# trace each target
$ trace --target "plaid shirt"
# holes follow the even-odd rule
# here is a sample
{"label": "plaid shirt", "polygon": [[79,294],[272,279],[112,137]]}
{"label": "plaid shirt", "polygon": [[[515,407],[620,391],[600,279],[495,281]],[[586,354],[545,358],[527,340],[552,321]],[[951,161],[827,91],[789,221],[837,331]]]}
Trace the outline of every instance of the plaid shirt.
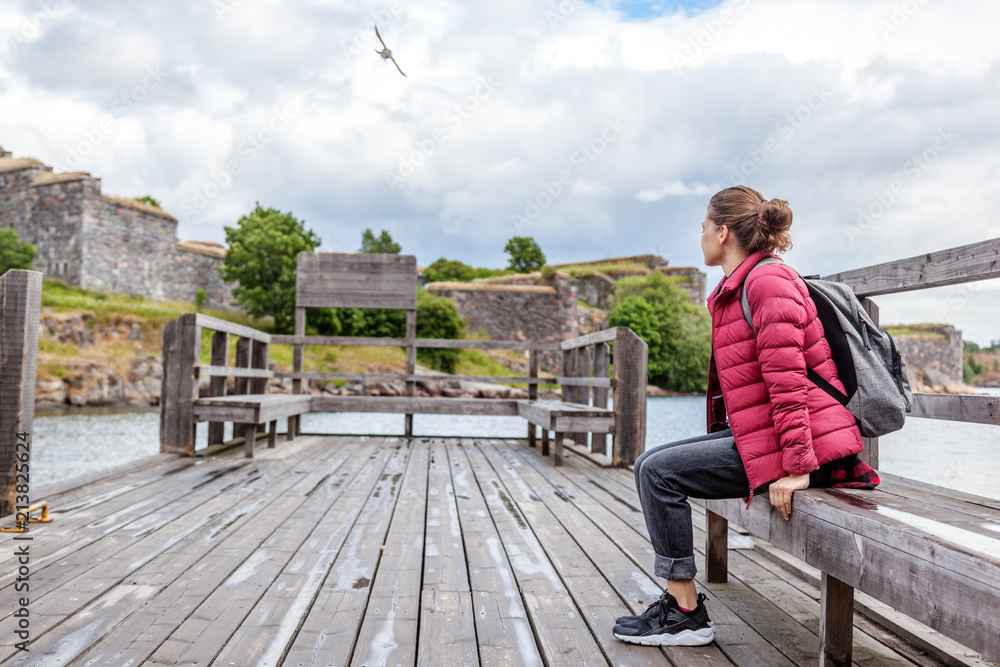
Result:
{"label": "plaid shirt", "polygon": [[855,454],[822,464],[817,470],[810,473],[810,487],[835,487],[861,489],[873,489],[881,482],[877,472],[861,459],[859,455]]}

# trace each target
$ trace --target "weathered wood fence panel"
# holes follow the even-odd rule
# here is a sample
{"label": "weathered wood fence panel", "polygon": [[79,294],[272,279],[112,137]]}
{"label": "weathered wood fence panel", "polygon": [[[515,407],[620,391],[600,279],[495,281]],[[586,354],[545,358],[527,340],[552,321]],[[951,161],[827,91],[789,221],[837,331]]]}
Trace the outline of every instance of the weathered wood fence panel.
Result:
{"label": "weathered wood fence panel", "polygon": [[[10,270],[0,277],[0,515],[12,514],[17,504],[17,472],[18,456],[28,453],[29,462],[28,470],[30,475],[30,449],[33,427],[37,367],[38,337],[42,282],[42,273],[28,270]],[[19,437],[22,432],[29,435]]]}
{"label": "weathered wood fence panel", "polygon": [[998,238],[905,259],[838,273],[825,277],[825,279],[843,282],[851,286],[860,298],[964,283],[1000,277],[1000,238]]}

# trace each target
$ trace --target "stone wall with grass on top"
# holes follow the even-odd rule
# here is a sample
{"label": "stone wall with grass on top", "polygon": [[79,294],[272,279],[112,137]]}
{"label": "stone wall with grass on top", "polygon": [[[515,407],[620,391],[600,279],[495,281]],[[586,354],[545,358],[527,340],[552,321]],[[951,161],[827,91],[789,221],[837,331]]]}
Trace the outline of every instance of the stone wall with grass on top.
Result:
{"label": "stone wall with grass on top", "polygon": [[35,268],[45,274],[87,289],[138,295],[161,301],[172,300],[193,303],[198,287],[206,291],[206,308],[242,310],[233,300],[232,284],[224,283],[219,272],[225,258],[225,248],[217,243],[191,241],[179,243],[176,238],[177,220],[162,209],[133,199],[111,197],[102,193],[101,180],[83,172],[54,174],[52,168],[33,158],[16,158],[0,148],[0,226],[14,229],[22,239],[36,246]]}

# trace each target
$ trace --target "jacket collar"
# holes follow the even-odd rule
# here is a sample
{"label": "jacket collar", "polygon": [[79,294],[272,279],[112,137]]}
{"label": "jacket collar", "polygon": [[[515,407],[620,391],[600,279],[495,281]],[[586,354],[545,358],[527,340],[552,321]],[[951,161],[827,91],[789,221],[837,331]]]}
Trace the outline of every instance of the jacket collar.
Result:
{"label": "jacket collar", "polygon": [[723,278],[713,291],[707,302],[709,310],[713,309],[716,302],[727,299],[729,295],[739,289],[742,285],[751,269],[753,269],[760,260],[769,255],[763,251],[758,251],[748,256],[729,276]]}

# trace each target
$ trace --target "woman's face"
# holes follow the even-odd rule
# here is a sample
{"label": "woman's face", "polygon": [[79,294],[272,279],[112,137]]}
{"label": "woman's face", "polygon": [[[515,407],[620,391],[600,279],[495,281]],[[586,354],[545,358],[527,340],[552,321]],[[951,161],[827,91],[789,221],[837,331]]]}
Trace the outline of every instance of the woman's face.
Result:
{"label": "woman's face", "polygon": [[720,229],[711,218],[711,209],[708,209],[702,224],[702,230],[701,245],[704,256],[704,263],[708,266],[717,266],[721,265],[723,257],[722,243],[720,236]]}

